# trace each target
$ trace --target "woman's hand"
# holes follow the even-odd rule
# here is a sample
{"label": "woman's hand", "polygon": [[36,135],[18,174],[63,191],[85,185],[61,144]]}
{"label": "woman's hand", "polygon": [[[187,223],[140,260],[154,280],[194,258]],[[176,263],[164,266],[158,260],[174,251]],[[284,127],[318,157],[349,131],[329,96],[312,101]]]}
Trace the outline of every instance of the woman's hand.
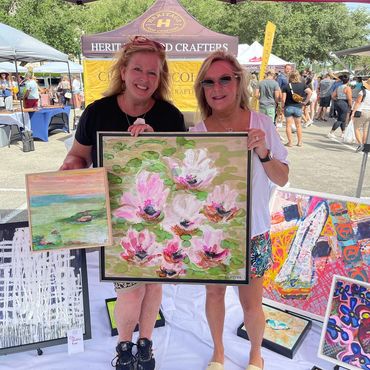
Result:
{"label": "woman's hand", "polygon": [[268,150],[266,146],[265,136],[265,132],[263,130],[259,129],[252,128],[247,130],[248,134],[248,150],[254,150],[259,157],[264,158],[268,154]]}
{"label": "woman's hand", "polygon": [[145,123],[134,123],[133,125],[129,126],[128,130],[131,134],[131,135],[136,137],[142,133],[145,132],[154,132],[153,128],[149,125]]}

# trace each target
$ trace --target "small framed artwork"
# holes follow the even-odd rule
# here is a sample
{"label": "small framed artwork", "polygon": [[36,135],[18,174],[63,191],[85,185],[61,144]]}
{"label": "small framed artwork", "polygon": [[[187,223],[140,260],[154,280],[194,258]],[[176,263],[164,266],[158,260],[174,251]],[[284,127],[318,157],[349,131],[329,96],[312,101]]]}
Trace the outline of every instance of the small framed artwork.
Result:
{"label": "small framed artwork", "polygon": [[[119,334],[118,333],[116,322],[114,316],[114,311],[117,298],[110,298],[105,300],[108,315],[111,331],[111,336],[115,336]],[[156,321],[155,326],[155,328],[165,326],[165,319],[163,314],[161,310],[159,310]],[[135,332],[139,330],[139,324],[137,324],[134,330]]]}
{"label": "small framed artwork", "polygon": [[48,252],[32,253],[30,249],[29,227],[27,222],[0,224],[0,355],[29,350],[67,343],[67,332],[72,329],[82,329],[83,339],[91,339],[91,334],[85,250],[63,250]]}
{"label": "small framed artwork", "polygon": [[[266,319],[266,323],[263,342],[262,341],[262,346],[284,356],[292,359],[308,332],[312,324],[311,320],[267,305],[263,303],[263,309]],[[244,326],[244,322],[237,328],[237,335],[248,340],[248,335]]]}
{"label": "small framed artwork", "polygon": [[338,275],[334,275],[325,318],[322,331],[318,354],[319,357],[336,364],[336,368],[342,367],[349,370],[366,369],[370,369],[370,337],[369,333],[370,327],[370,283],[343,277]]}
{"label": "small framed artwork", "polygon": [[75,249],[106,246],[112,245],[111,219],[108,184],[106,170],[102,168],[90,168],[86,169],[27,174],[26,176],[28,211],[32,251],[42,251],[64,249]]}
{"label": "small framed artwork", "polygon": [[119,281],[177,282],[201,283],[244,284],[249,282],[249,259],[251,172],[251,153],[246,149],[247,133],[222,134],[218,133],[149,133],[136,138],[127,133],[98,132],[98,164],[107,168],[111,203],[113,238],[113,247],[101,249],[101,279]]}

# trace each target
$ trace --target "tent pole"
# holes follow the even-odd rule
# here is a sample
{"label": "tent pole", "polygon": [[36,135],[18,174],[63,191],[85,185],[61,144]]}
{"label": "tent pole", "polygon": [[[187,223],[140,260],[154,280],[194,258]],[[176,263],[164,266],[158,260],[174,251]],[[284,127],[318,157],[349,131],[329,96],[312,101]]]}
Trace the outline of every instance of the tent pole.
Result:
{"label": "tent pole", "polygon": [[360,173],[356,194],[356,197],[360,198],[363,184],[364,176],[365,176],[368,154],[370,150],[370,130],[368,130],[366,143],[364,144],[363,155]]}
{"label": "tent pole", "polygon": [[72,81],[70,68],[69,61],[67,61],[68,71],[69,78],[70,82],[71,92],[72,98],[73,116],[73,124],[72,128],[74,131],[76,127],[75,126],[76,117],[75,108],[74,99],[74,95],[72,87]]}
{"label": "tent pole", "polygon": [[19,75],[17,63],[17,59],[15,55],[14,60],[15,60],[16,76],[18,87],[19,98],[21,111],[22,120],[23,130],[24,131],[26,127],[25,126],[24,112],[23,107],[23,99],[20,98],[21,96],[20,86],[18,77]]}

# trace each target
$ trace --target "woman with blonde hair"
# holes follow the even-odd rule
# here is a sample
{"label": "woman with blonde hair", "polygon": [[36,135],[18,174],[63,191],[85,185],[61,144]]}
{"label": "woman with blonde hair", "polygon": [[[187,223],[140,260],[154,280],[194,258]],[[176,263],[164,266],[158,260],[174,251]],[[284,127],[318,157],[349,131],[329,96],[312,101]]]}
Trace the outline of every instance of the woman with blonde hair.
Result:
{"label": "woman with blonde hair", "polygon": [[[185,131],[184,118],[180,111],[168,101],[169,87],[169,75],[164,46],[157,42],[141,36],[136,36],[124,46],[117,56],[117,60],[112,68],[112,79],[104,97],[90,104],[84,111],[79,121],[73,145],[61,167],[62,170],[82,168],[88,167],[92,164],[97,167],[97,131],[127,131],[136,136],[143,132],[162,131]],[[116,282],[115,287],[117,294],[117,299],[115,307],[115,318],[117,325],[119,342],[116,348],[117,353],[115,365],[116,370],[153,370],[155,366],[151,337],[159,310],[162,294],[161,284],[147,284],[131,282]],[[139,339],[135,345],[132,341],[133,331],[139,322]],[[133,346],[137,346],[137,355],[132,354]]]}
{"label": "woman with blonde hair", "polygon": [[[264,366],[264,362],[261,356],[261,347],[265,324],[264,314],[262,308],[263,275],[272,263],[272,256],[271,243],[269,232],[270,226],[269,203],[270,189],[270,182],[283,186],[288,180],[287,151],[281,143],[277,132],[270,117],[263,114],[252,111],[249,106],[248,79],[246,73],[234,56],[225,52],[217,51],[208,56],[203,63],[195,82],[195,91],[202,119],[191,131],[206,132],[217,132],[244,131],[248,133],[248,146],[244,149],[252,151],[253,170],[252,185],[252,221],[250,250],[251,272],[251,281],[249,285],[239,285],[239,297],[244,316],[244,322],[250,341],[249,365],[246,370],[261,370]],[[225,305],[224,301],[226,285],[206,285],[206,314],[214,345],[212,358],[208,365],[206,370],[223,370],[225,357],[222,337],[225,315]]]}
{"label": "woman with blonde hair", "polygon": [[301,75],[298,71],[294,71],[289,74],[288,80],[288,84],[282,88],[282,106],[284,109],[284,114],[286,118],[286,133],[288,141],[284,146],[293,147],[292,136],[292,125],[295,124],[297,136],[297,146],[300,147],[303,145],[302,134],[302,107],[308,105],[311,97],[312,91],[301,79]]}

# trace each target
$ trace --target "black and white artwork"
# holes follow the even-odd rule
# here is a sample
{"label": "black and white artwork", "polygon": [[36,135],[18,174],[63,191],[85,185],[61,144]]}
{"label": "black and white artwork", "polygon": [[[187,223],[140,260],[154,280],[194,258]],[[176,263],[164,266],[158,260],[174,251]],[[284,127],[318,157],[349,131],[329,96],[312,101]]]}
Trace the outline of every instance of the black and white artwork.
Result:
{"label": "black and white artwork", "polygon": [[31,252],[28,222],[0,224],[0,354],[5,354],[50,346],[67,342],[67,331],[74,328],[81,328],[85,339],[91,338],[91,334],[86,267],[86,256],[84,250],[62,250],[50,252]]}

